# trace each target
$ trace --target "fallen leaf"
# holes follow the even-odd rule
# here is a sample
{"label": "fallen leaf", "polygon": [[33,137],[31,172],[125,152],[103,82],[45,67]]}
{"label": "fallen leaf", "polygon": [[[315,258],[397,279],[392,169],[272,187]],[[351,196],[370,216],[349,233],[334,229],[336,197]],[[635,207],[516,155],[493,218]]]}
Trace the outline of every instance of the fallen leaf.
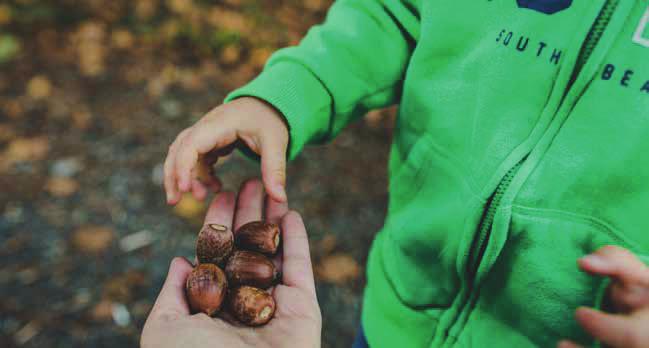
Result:
{"label": "fallen leaf", "polygon": [[191,194],[188,193],[183,195],[181,201],[173,208],[175,214],[186,219],[192,220],[197,219],[202,217],[206,210],[206,207],[204,203],[195,199]]}
{"label": "fallen leaf", "polygon": [[329,254],[333,252],[336,246],[337,241],[335,235],[331,234],[327,234],[323,239],[319,241],[316,248],[321,254],[325,255]]}
{"label": "fallen leaf", "polygon": [[355,260],[349,254],[338,253],[325,257],[315,268],[316,275],[320,280],[341,285],[349,281],[357,278],[360,274],[361,268]]}
{"label": "fallen leaf", "polygon": [[91,309],[90,314],[91,318],[96,321],[106,322],[107,321],[111,321],[112,319],[113,306],[113,302],[107,299],[104,299],[99,302]]}
{"label": "fallen leaf", "polygon": [[250,62],[254,67],[258,69],[263,68],[268,59],[272,54],[273,50],[269,48],[256,48],[251,52]]}
{"label": "fallen leaf", "polygon": [[86,130],[90,125],[91,119],[92,119],[92,115],[89,111],[85,110],[76,110],[72,112],[72,122],[75,127],[82,130]]}
{"label": "fallen leaf", "polygon": [[16,343],[20,346],[24,345],[34,337],[39,334],[42,328],[40,324],[36,320],[32,320],[24,326],[14,334],[14,339]]}
{"label": "fallen leaf", "polygon": [[158,0],[137,0],[135,3],[135,13],[138,18],[142,20],[146,20],[151,18],[156,13],[158,5]]}
{"label": "fallen leaf", "polygon": [[0,124],[0,142],[8,141],[8,140],[12,139],[15,133],[13,127],[7,124]]}
{"label": "fallen leaf", "polygon": [[241,49],[240,45],[236,44],[229,44],[222,48],[220,55],[220,60],[223,64],[230,65],[234,64],[238,62],[241,56]]}
{"label": "fallen leaf", "polygon": [[162,70],[158,75],[153,77],[149,79],[147,86],[147,90],[149,95],[154,98],[157,98],[164,94],[165,91],[175,82],[178,77],[178,69],[174,65],[168,64]]}
{"label": "fallen leaf", "polygon": [[12,12],[10,7],[6,4],[2,4],[1,6],[0,4],[0,25],[4,25],[9,24],[12,18]]}
{"label": "fallen leaf", "polygon": [[20,271],[15,274],[17,278],[22,285],[28,285],[32,284],[39,279],[40,275],[38,268],[32,267],[31,268],[27,268]]}
{"label": "fallen leaf", "polygon": [[37,75],[29,80],[27,87],[27,95],[35,99],[42,99],[46,98],[50,96],[52,92],[52,87],[51,83],[47,77],[41,75]]}
{"label": "fallen leaf", "polygon": [[233,6],[238,7],[242,5],[242,0],[224,0],[225,3],[231,6]]}
{"label": "fallen leaf", "polygon": [[167,0],[166,3],[170,10],[173,12],[182,14],[183,13],[187,13],[191,11],[193,9],[194,5],[192,1],[193,0]]}
{"label": "fallen leaf", "polygon": [[64,198],[64,197],[68,197],[75,193],[79,189],[79,184],[73,179],[65,177],[53,177],[48,180],[45,187],[46,191],[50,193],[52,196]]}
{"label": "fallen leaf", "polygon": [[229,89],[233,89],[241,86],[248,82],[256,73],[255,68],[249,65],[243,64],[245,65],[240,65],[236,68],[229,70],[229,80],[224,81],[224,85]]}
{"label": "fallen leaf", "polygon": [[134,36],[128,30],[122,29],[118,29],[113,31],[111,37],[112,44],[117,48],[122,49],[127,49],[133,47],[135,40]]}
{"label": "fallen leaf", "polygon": [[185,89],[189,91],[198,91],[204,88],[205,84],[203,80],[199,74],[195,71],[188,69],[184,69],[178,73],[180,74],[177,79],[179,84]]}
{"label": "fallen leaf", "polygon": [[207,15],[207,21],[212,25],[228,31],[244,34],[245,35],[251,33],[252,29],[252,25],[248,21],[242,14],[236,11],[229,10],[219,6],[216,6],[211,9]]}
{"label": "fallen leaf", "polygon": [[111,278],[105,282],[103,286],[102,297],[118,302],[126,303],[131,301],[135,289],[140,288],[146,285],[146,275],[140,271],[136,270],[129,270],[129,271]]}
{"label": "fallen leaf", "polygon": [[104,42],[106,35],[105,24],[94,21],[88,21],[81,24],[78,29],[74,34],[74,39],[77,51],[79,69],[83,75],[93,77],[102,74],[105,69],[106,46]]}
{"label": "fallen leaf", "polygon": [[49,140],[45,137],[38,137],[34,138],[17,138],[10,142],[4,153],[0,154],[0,171],[8,169],[16,163],[30,161],[38,161],[44,159],[49,151]]}
{"label": "fallen leaf", "polygon": [[3,106],[0,106],[4,112],[9,118],[16,119],[21,117],[24,113],[24,109],[22,105],[19,100],[13,99],[9,100],[3,100],[2,102]]}
{"label": "fallen leaf", "polygon": [[83,252],[94,254],[100,253],[106,250],[111,245],[114,238],[114,232],[110,227],[94,226],[82,226],[73,232],[72,237],[72,245]]}
{"label": "fallen leaf", "polygon": [[6,34],[2,34],[0,37],[0,64],[11,60],[17,56],[21,49],[21,44],[19,40],[15,37],[11,35]]}
{"label": "fallen leaf", "polygon": [[177,37],[181,30],[181,23],[177,20],[173,19],[169,19],[164,22],[159,28],[160,36],[169,41],[170,41]]}

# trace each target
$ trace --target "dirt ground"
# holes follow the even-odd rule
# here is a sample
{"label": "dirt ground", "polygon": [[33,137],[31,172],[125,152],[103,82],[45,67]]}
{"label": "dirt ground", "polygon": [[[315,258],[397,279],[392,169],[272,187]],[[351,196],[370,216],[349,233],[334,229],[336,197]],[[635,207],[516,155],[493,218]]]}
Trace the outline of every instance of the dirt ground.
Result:
{"label": "dirt ground", "polygon": [[[167,207],[160,184],[164,154],[175,135],[222,101],[226,93],[258,74],[270,53],[279,47],[297,43],[311,25],[322,20],[331,1],[227,0],[223,1],[173,0],[55,1],[15,0],[0,4],[0,347],[137,347],[140,331],[174,255],[193,257],[195,239],[206,205],[187,198],[176,208]],[[348,128],[331,145],[310,147],[288,167],[288,192],[291,207],[302,213],[309,232],[324,323],[323,347],[349,347],[358,327],[366,257],[373,237],[384,221],[387,197],[386,165],[394,110],[371,113]],[[227,189],[236,190],[244,179],[258,175],[257,165],[235,154],[219,165],[218,171]]]}

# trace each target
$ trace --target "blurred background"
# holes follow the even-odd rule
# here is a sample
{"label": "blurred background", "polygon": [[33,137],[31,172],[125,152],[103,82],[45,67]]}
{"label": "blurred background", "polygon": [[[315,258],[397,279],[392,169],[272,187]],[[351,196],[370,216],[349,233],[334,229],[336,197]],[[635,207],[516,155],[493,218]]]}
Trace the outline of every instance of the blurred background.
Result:
{"label": "blurred background", "polygon": [[[165,276],[170,259],[176,255],[193,257],[195,237],[205,212],[205,204],[186,197],[176,208],[167,207],[161,187],[163,157],[174,136],[221,102],[227,92],[245,83],[261,70],[268,56],[277,48],[298,43],[310,26],[323,20],[331,0],[110,0],[60,0],[54,1],[16,0],[0,2],[0,347],[136,347],[143,324]],[[386,164],[394,110],[372,112],[343,132],[331,145],[308,148],[288,169],[290,206],[303,213],[309,232],[324,323],[323,344],[326,348],[350,346],[358,326],[366,256],[373,236],[383,223],[387,197]],[[218,172],[228,189],[235,191],[244,179],[258,175],[258,166],[235,154],[218,164]]]}

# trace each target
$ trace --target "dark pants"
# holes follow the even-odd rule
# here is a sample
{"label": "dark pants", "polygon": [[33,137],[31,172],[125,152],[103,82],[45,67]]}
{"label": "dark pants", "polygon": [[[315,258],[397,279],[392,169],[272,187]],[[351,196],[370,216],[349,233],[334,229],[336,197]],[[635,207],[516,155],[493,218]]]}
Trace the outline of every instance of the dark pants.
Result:
{"label": "dark pants", "polygon": [[352,348],[369,348],[362,326],[360,326],[356,337],[354,343],[353,342]]}

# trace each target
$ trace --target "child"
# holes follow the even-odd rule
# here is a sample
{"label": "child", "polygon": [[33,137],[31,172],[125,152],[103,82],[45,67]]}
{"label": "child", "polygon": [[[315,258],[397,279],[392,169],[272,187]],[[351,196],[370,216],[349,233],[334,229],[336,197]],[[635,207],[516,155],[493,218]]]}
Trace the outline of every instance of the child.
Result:
{"label": "child", "polygon": [[[192,191],[198,197],[205,197],[205,188],[194,176],[206,165],[204,156],[240,140],[261,157],[262,176],[268,195],[284,202],[285,158],[294,158],[307,143],[326,141],[368,110],[400,103],[389,165],[390,199],[385,226],[377,236],[370,253],[361,325],[370,347],[474,346],[483,347],[510,347],[553,346],[565,338],[588,345],[594,337],[614,346],[646,345],[648,318],[649,269],[631,254],[649,255],[649,165],[646,158],[649,151],[649,4],[644,0],[573,1],[569,0],[463,0],[453,1],[339,0],[332,6],[325,24],[313,28],[299,45],[276,52],[258,78],[227,96],[226,103],[180,134],[171,147],[165,165],[165,186],[170,204],[178,202],[181,192]],[[581,274],[574,261],[598,250],[580,261]],[[579,306],[598,307],[601,311],[583,308],[572,314]]]}

